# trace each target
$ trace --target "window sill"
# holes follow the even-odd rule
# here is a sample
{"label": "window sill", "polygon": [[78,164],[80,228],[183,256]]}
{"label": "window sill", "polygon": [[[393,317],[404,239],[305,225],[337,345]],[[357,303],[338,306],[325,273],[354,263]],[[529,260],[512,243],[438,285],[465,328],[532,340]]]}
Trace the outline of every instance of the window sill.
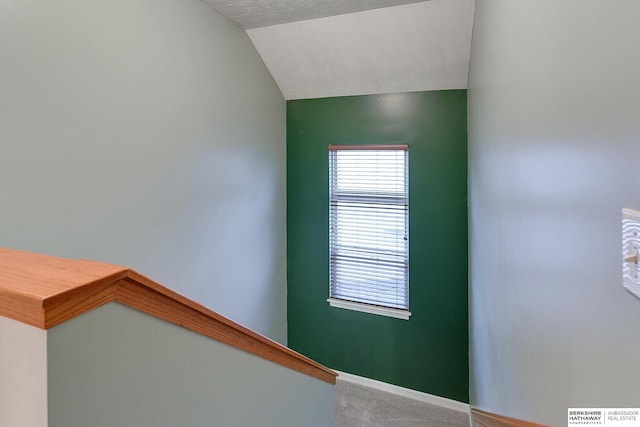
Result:
{"label": "window sill", "polygon": [[329,298],[327,300],[331,307],[335,307],[345,309],[362,312],[389,317],[408,320],[411,315],[411,312],[407,310],[396,309],[349,301],[339,299]]}

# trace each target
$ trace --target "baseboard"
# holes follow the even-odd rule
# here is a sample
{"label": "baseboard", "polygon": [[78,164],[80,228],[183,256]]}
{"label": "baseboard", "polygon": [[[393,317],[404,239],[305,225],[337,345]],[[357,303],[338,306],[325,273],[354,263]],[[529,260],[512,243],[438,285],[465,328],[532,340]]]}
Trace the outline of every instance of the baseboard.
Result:
{"label": "baseboard", "polygon": [[339,375],[338,379],[352,383],[391,393],[408,398],[443,407],[465,413],[469,413],[469,405],[465,403],[402,387],[340,371],[334,369]]}
{"label": "baseboard", "polygon": [[543,425],[521,420],[499,415],[473,408],[472,407],[470,411],[472,420],[485,427],[547,427]]}

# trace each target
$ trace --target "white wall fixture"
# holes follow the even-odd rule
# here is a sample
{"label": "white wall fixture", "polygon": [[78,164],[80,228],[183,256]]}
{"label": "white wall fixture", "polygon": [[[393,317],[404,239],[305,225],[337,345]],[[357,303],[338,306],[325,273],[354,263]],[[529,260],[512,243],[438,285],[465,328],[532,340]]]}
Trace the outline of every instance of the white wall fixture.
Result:
{"label": "white wall fixture", "polygon": [[622,213],[622,234],[623,256],[623,285],[626,289],[640,299],[640,212],[631,209],[623,208]]}

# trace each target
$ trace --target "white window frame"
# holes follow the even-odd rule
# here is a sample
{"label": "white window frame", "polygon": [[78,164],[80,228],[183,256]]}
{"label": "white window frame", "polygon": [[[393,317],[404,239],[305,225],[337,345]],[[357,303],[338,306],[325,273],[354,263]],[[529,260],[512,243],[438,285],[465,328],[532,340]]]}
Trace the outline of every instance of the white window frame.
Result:
{"label": "white window frame", "polygon": [[[411,315],[409,308],[408,176],[408,145],[329,145],[329,297],[327,301],[333,307],[408,320]],[[355,224],[350,220],[342,226],[345,217],[354,213],[349,209],[366,210],[368,214],[374,215],[386,205],[395,211],[394,225],[402,227],[400,240],[378,230],[369,233],[370,228],[362,224]],[[347,180],[354,183],[353,172],[344,170],[339,177],[338,156],[345,150],[352,151],[341,155],[353,157],[361,154],[368,167],[365,177],[374,181],[370,188],[366,187],[370,181],[364,179],[354,184],[344,184]],[[403,152],[403,171],[385,185],[383,173],[388,173],[381,151]],[[359,270],[358,262],[344,260],[352,257],[354,253],[363,258],[363,269]],[[396,297],[382,296],[395,288]],[[380,266],[380,282],[376,277],[378,273],[371,265]],[[355,232],[359,235],[357,239],[345,238]],[[380,221],[389,221],[385,213]],[[392,279],[382,280],[385,275],[391,275]],[[366,286],[354,284],[356,280]],[[348,279],[359,275],[352,282]],[[389,256],[393,260],[390,267]],[[347,230],[340,234],[340,229]]]}

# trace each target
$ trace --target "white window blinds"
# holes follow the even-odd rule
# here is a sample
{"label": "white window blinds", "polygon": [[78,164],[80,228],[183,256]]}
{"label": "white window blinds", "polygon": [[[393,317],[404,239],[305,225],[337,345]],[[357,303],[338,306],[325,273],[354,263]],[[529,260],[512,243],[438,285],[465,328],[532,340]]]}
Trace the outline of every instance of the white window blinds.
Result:
{"label": "white window blinds", "polygon": [[329,146],[330,264],[330,298],[403,310],[409,310],[408,262],[408,147],[404,145],[392,146]]}

